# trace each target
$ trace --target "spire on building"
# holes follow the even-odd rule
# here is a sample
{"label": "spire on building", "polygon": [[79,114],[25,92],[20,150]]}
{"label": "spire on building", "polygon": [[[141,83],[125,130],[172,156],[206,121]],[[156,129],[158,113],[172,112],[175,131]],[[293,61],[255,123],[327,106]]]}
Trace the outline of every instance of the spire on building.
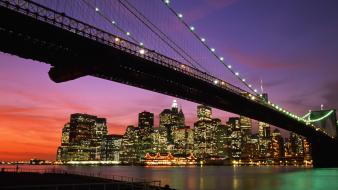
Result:
{"label": "spire on building", "polygon": [[174,99],[172,104],[172,108],[178,108],[178,105],[176,99]]}

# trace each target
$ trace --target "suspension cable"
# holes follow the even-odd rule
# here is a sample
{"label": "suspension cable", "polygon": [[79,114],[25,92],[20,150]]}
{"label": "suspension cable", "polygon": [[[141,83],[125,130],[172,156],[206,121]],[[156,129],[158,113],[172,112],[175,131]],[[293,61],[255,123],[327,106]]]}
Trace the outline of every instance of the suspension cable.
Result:
{"label": "suspension cable", "polygon": [[234,74],[237,79],[253,92],[255,93],[253,94],[259,95],[257,89],[254,89],[251,84],[247,83],[245,78],[243,78],[238,74],[240,73],[233,70],[231,65],[229,65],[225,64],[224,59],[223,57],[218,56],[215,52],[215,48],[210,47],[206,42],[206,39],[199,36],[195,31],[195,27],[191,26],[188,25],[187,22],[185,22],[183,18],[183,14],[179,13],[172,8],[169,4],[170,4],[170,0],[161,0],[165,5],[178,19],[193,35],[195,37],[199,40],[198,41],[202,43],[204,47],[206,47],[212,55],[216,57],[219,62],[223,65],[233,74]]}
{"label": "suspension cable", "polygon": [[[131,3],[126,0],[119,0],[119,1],[123,7],[124,7],[132,14],[150,30],[175,52],[180,55],[183,59],[189,63],[195,68],[197,69],[195,63],[207,73],[208,73],[207,69],[205,68],[200,64],[191,56],[174,41],[168,36],[158,27],[143,14],[134,6]],[[187,56],[190,60],[189,60],[184,56]],[[176,46],[176,48],[172,46],[172,45]],[[190,61],[191,59],[194,63]],[[170,44],[171,42],[173,45]]]}

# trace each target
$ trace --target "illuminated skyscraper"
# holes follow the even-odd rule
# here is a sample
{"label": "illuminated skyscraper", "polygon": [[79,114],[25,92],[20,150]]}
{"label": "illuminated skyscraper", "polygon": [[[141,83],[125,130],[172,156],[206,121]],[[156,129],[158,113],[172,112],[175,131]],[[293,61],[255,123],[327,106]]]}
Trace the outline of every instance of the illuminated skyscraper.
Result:
{"label": "illuminated skyscraper", "polygon": [[215,155],[223,159],[226,159],[230,157],[231,149],[229,137],[230,135],[228,129],[229,127],[220,123],[222,122],[218,119],[213,119],[213,124],[215,128],[213,140],[215,144]]}
{"label": "illuminated skyscraper", "polygon": [[272,134],[272,156],[275,160],[279,160],[282,157],[284,157],[284,141],[282,136],[281,135],[279,130],[277,129],[275,129]]}
{"label": "illuminated skyscraper", "polygon": [[211,114],[212,113],[211,108],[204,105],[200,105],[197,107],[197,111],[198,121],[194,123],[194,151],[196,156],[200,158],[205,159],[208,157],[215,155],[215,147],[214,130],[215,128],[212,121]]}
{"label": "illuminated skyscraper", "polygon": [[259,145],[260,157],[264,158],[272,156],[271,155],[271,135],[270,128],[269,124],[263,122],[259,122],[259,131],[258,129],[259,135]]}
{"label": "illuminated skyscraper", "polygon": [[197,113],[198,121],[211,121],[212,117],[212,111],[210,107],[204,105],[200,105],[198,106],[197,107]]}
{"label": "illuminated skyscraper", "polygon": [[291,147],[291,155],[294,157],[302,157],[304,153],[303,144],[303,140],[300,135],[295,134],[297,133],[290,132],[290,137],[289,139]]}
{"label": "illuminated skyscraper", "polygon": [[182,109],[179,110],[178,107],[176,99],[175,101],[174,99],[172,105],[171,109],[164,109],[160,114],[160,120],[159,127],[163,129],[161,130],[165,129],[166,133],[167,142],[172,145],[174,144],[174,134],[173,134],[175,130],[181,128],[185,128],[185,118]]}
{"label": "illuminated skyscraper", "polygon": [[107,135],[106,138],[106,149],[105,151],[106,155],[106,159],[104,160],[113,161],[120,161],[119,157],[120,153],[121,146],[123,135]]}
{"label": "illuminated skyscraper", "polygon": [[138,147],[139,143],[138,131],[136,127],[129,125],[131,126],[128,126],[122,138],[120,156],[120,161],[125,164],[131,164],[138,163],[140,160],[139,145]]}
{"label": "illuminated skyscraper", "polygon": [[139,150],[138,155],[139,158],[143,158],[146,153],[154,151],[152,150],[153,146],[152,141],[152,136],[151,136],[154,131],[154,114],[146,111],[142,111],[144,112],[139,113],[138,118],[138,130],[137,128],[138,136],[138,146]]}
{"label": "illuminated skyscraper", "polygon": [[243,116],[240,116],[239,120],[241,132],[242,134],[242,140],[244,144],[250,142],[250,140],[252,133],[252,124],[251,119]]}
{"label": "illuminated skyscraper", "polygon": [[241,157],[242,149],[242,135],[240,125],[240,119],[237,117],[232,117],[231,119],[230,117],[227,123],[230,127],[232,132],[231,133],[231,158],[234,159],[240,159]]}
{"label": "illuminated skyscraper", "polygon": [[64,126],[62,134],[62,140],[61,145],[58,149],[57,160],[65,162],[70,161],[79,161],[100,160],[104,160],[106,153],[104,152],[106,143],[105,139],[108,132],[107,130],[106,119],[97,117],[92,115],[76,113],[71,115],[70,122]]}

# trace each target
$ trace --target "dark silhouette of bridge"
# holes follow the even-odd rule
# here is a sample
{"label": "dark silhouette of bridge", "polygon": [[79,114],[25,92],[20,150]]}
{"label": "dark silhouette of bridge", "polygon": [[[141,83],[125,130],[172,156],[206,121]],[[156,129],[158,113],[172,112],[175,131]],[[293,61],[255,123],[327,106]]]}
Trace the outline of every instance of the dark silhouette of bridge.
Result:
{"label": "dark silhouette of bridge", "polygon": [[320,128],[265,100],[260,96],[252,94],[206,73],[136,44],[72,18],[48,8],[32,2],[23,0],[15,1],[0,0],[0,50],[24,58],[40,61],[52,65],[48,75],[55,82],[64,82],[88,75],[97,77],[177,97],[241,115],[277,126],[296,133],[305,137],[311,142],[313,148],[312,153],[315,167],[325,167],[338,166],[338,156],[333,152],[338,146],[337,140]]}

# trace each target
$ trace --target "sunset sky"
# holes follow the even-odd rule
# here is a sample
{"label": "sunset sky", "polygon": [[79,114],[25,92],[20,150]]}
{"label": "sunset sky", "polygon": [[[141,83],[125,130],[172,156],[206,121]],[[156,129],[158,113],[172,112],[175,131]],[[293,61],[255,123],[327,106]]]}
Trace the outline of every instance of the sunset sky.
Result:
{"label": "sunset sky", "polygon": [[[334,0],[319,1],[315,0],[285,0],[275,1],[253,0],[190,0],[184,1],[172,0],[173,7],[184,14],[186,21],[194,25],[197,29],[220,54],[258,88],[261,78],[265,89],[272,101],[293,112],[302,115],[310,109],[314,110],[319,109],[322,103],[326,109],[338,108],[338,79],[337,75],[338,67],[338,1]],[[34,157],[44,159],[55,160],[56,149],[60,142],[62,126],[69,120],[70,113],[86,113],[108,118],[109,133],[123,134],[125,127],[130,124],[137,125],[137,114],[145,110],[155,113],[155,126],[158,126],[158,114],[165,108],[170,107],[173,97],[168,96],[93,77],[85,77],[75,80],[58,84],[51,81],[48,76],[49,65],[0,52],[0,160],[26,160]],[[187,124],[191,126],[196,119],[196,108],[197,104],[179,99],[178,104],[182,107],[185,114]],[[207,58],[206,67],[217,76],[233,81],[232,75],[218,64],[209,62]],[[214,109],[214,117],[219,117],[224,122],[233,114]],[[143,5],[142,9],[150,9],[156,5],[151,3]],[[174,18],[164,7],[158,8]],[[134,1],[132,3],[149,2],[148,0]],[[155,10],[153,14],[157,14],[160,10]],[[125,27],[132,25],[125,22]],[[152,43],[154,49],[158,44]],[[199,53],[202,48],[195,50]],[[169,29],[171,25],[163,27]],[[209,52],[202,52],[201,56]],[[179,31],[185,28],[175,29]]]}

